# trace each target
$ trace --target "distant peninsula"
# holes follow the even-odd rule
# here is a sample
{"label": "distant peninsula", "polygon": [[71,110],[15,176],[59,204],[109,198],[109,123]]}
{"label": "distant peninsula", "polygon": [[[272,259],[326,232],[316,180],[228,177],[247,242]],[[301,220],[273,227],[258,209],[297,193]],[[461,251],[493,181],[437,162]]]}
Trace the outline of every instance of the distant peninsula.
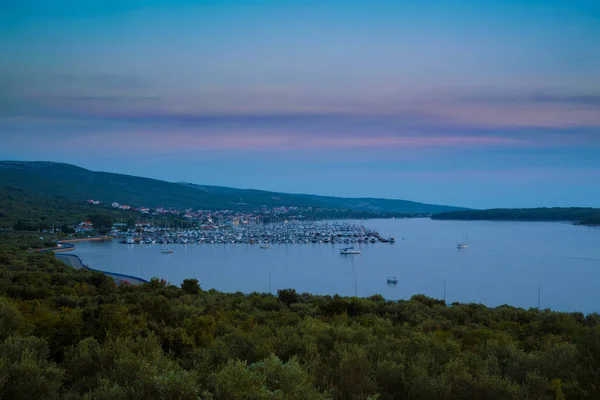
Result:
{"label": "distant peninsula", "polygon": [[483,210],[463,210],[434,214],[431,218],[435,220],[486,220],[509,221],[571,221],[579,225],[596,226],[600,226],[600,208],[568,207],[553,207],[551,208],[520,208],[516,209],[502,208]]}
{"label": "distant peninsula", "polygon": [[47,197],[59,196],[72,201],[84,201],[92,199],[108,204],[115,202],[152,208],[163,207],[167,208],[248,211],[265,208],[282,207],[297,207],[316,210],[335,210],[339,214],[354,212],[353,216],[358,219],[362,213],[386,214],[390,217],[396,214],[409,214],[426,216],[440,212],[460,210],[464,208],[445,205],[429,204],[399,199],[365,198],[351,198],[274,192],[175,182],[170,182],[121,174],[92,171],[69,164],[48,162],[0,161],[0,186],[16,188],[35,195]]}

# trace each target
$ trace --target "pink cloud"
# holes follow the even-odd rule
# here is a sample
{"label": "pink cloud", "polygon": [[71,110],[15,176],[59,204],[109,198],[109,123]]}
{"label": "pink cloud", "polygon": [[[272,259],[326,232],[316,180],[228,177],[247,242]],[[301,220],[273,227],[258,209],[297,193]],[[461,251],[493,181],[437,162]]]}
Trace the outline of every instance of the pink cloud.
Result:
{"label": "pink cloud", "polygon": [[439,126],[459,128],[463,127],[498,128],[568,128],[600,126],[600,116],[596,103],[586,104],[568,99],[578,98],[577,94],[569,96],[550,96],[544,103],[534,96],[528,101],[523,101],[517,96],[502,98],[498,101],[493,101],[497,91],[491,90],[489,96],[484,90],[480,100],[468,98],[467,92],[447,95],[442,92],[407,93],[394,91],[386,95],[381,92],[361,92],[345,96],[322,93],[305,93],[301,91],[288,91],[269,88],[231,93],[211,92],[194,95],[164,93],[160,95],[137,93],[127,96],[111,92],[98,95],[56,94],[37,90],[21,93],[14,99],[35,107],[42,107],[53,112],[65,113],[85,118],[98,118],[117,121],[130,118],[151,122],[155,117],[165,116],[177,121],[178,117],[212,115],[236,115],[321,114],[383,118],[406,115],[421,116],[419,122],[424,127]]}
{"label": "pink cloud", "polygon": [[63,145],[73,148],[89,147],[114,151],[127,151],[165,153],[207,150],[285,151],[290,150],[328,150],[343,149],[388,150],[392,149],[421,148],[508,146],[527,145],[527,142],[511,138],[494,136],[380,136],[376,137],[338,136],[320,136],[296,134],[253,133],[237,134],[230,133],[206,135],[201,135],[184,132],[166,133],[133,131],[125,133],[108,133],[74,138]]}
{"label": "pink cloud", "polygon": [[311,148],[325,148],[346,147],[369,148],[380,148],[384,149],[389,147],[400,148],[427,147],[471,146],[515,145],[523,144],[524,142],[520,140],[504,137],[482,136],[403,136],[399,137],[371,137],[359,138],[355,137],[349,138],[323,138],[311,139],[312,143]]}
{"label": "pink cloud", "polygon": [[574,109],[558,105],[538,105],[530,106],[517,104],[515,105],[459,105],[439,111],[439,115],[447,117],[459,123],[492,128],[555,128],[594,127],[600,126],[600,113],[597,109],[591,108]]}

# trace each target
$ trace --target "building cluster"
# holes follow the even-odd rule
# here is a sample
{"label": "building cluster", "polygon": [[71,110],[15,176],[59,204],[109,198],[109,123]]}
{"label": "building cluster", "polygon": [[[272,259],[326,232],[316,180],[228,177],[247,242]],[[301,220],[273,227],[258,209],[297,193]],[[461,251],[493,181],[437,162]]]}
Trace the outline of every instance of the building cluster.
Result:
{"label": "building cluster", "polygon": [[94,230],[93,223],[90,221],[85,221],[81,222],[75,226],[75,231],[78,233],[86,233],[91,232]]}
{"label": "building cluster", "polygon": [[[115,209],[134,211],[141,213],[134,227],[122,222],[113,224],[113,231],[142,230],[140,229],[159,228],[177,229],[184,227],[179,223],[175,223],[172,218],[166,219],[153,217],[176,217],[175,220],[184,221],[186,226],[194,226],[201,229],[212,229],[230,226],[235,227],[249,226],[259,223],[272,223],[311,219],[307,215],[314,215],[314,213],[344,211],[309,207],[283,206],[270,207],[264,206],[258,206],[252,211],[214,210],[196,210],[189,208],[184,210],[162,207],[153,208],[145,207],[136,207],[112,201],[111,207]],[[90,222],[83,222],[75,227],[77,232],[88,232],[94,229]],[[102,203],[96,200],[88,200],[89,203],[97,205]]]}
{"label": "building cluster", "polygon": [[[154,209],[147,207],[136,207],[116,202],[112,202],[110,207],[122,210],[136,211],[142,214],[156,216],[173,215],[182,217],[184,220],[195,221],[204,221],[211,224],[213,220],[230,220],[233,225],[247,224],[254,220],[263,219],[275,216],[280,216],[290,214],[298,214],[292,216],[302,218],[300,213],[314,211],[312,207],[305,207],[283,206],[269,208],[265,206],[259,207],[256,210],[248,212],[240,212],[229,210],[195,210],[191,208],[181,210],[174,208],[170,208],[158,207]],[[87,200],[88,203],[96,205],[102,204],[99,200]]]}

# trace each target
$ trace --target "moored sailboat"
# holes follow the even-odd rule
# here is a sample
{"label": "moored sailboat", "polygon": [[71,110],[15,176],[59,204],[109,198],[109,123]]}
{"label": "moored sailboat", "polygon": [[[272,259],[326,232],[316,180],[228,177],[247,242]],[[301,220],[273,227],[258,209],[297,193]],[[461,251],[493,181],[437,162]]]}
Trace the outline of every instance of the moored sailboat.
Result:
{"label": "moored sailboat", "polygon": [[346,247],[348,248],[344,248],[340,249],[340,254],[345,255],[356,255],[361,254],[361,251],[359,250],[354,249],[354,247]]}
{"label": "moored sailboat", "polygon": [[468,239],[466,235],[465,236],[465,241],[461,242],[457,244],[457,249],[462,249],[469,248]]}

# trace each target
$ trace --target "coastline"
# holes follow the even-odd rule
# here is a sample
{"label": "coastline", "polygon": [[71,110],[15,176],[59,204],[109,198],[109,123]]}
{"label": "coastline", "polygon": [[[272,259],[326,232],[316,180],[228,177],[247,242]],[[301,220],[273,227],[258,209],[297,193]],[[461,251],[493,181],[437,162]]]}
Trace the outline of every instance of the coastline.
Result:
{"label": "coastline", "polygon": [[66,239],[57,241],[57,243],[74,243],[86,241],[97,241],[112,240],[116,237],[108,235],[103,235],[101,236],[97,236],[86,238]]}
{"label": "coastline", "polygon": [[66,239],[57,240],[56,242],[57,246],[48,248],[42,248],[36,251],[43,252],[47,252],[51,251],[55,253],[60,252],[65,252],[72,251],[75,247],[74,243],[82,242],[87,241],[98,241],[113,240],[115,237],[107,235],[103,235],[101,236],[96,236],[88,238]]}
{"label": "coastline", "polygon": [[594,226],[600,224],[600,208],[586,207],[539,207],[535,208],[499,208],[479,210],[454,211],[435,214],[431,216],[431,220],[446,220],[473,221],[477,220],[496,221],[558,222],[571,223],[578,226]]}
{"label": "coastline", "polygon": [[67,265],[77,269],[85,269],[96,272],[99,272],[111,277],[118,286],[122,283],[127,284],[139,285],[141,284],[148,283],[150,282],[142,278],[129,275],[105,271],[92,268],[83,263],[81,259],[78,255],[70,254],[61,254],[75,249],[75,244],[72,243],[87,241],[99,241],[112,240],[115,238],[111,236],[97,236],[92,238],[70,239],[57,241],[57,247],[39,250],[42,252],[52,252],[56,258]]}

